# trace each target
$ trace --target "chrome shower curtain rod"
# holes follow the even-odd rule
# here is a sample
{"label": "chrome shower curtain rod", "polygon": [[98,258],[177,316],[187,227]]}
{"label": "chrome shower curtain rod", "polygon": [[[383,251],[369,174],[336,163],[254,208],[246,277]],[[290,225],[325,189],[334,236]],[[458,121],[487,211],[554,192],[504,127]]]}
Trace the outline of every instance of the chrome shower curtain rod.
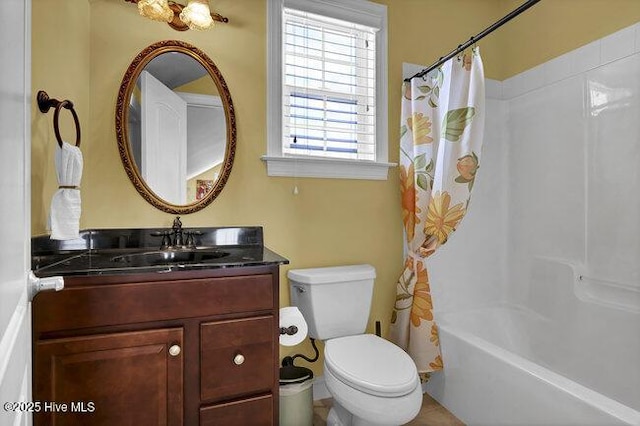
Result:
{"label": "chrome shower curtain rod", "polygon": [[541,0],[527,0],[526,2],[508,14],[465,42],[445,56],[440,58],[437,62],[408,78],[404,79],[406,83],[417,77],[422,77],[438,67],[450,59],[462,52],[470,46],[477,42],[484,37],[533,6]]}

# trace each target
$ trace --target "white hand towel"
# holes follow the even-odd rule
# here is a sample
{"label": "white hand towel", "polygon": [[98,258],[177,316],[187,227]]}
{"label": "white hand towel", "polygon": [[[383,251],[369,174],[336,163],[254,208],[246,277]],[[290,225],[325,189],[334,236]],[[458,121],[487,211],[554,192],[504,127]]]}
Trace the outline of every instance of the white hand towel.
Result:
{"label": "white hand towel", "polygon": [[63,142],[62,147],[56,148],[55,161],[59,188],[52,198],[50,214],[51,234],[51,239],[60,240],[65,240],[79,238],[79,223],[81,211],[80,183],[82,175],[83,163],[82,153],[78,147]]}

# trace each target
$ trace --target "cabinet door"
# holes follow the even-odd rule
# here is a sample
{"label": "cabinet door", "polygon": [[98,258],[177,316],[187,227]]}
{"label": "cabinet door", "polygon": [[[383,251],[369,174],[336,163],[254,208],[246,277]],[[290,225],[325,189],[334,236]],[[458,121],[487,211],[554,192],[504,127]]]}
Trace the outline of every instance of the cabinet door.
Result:
{"label": "cabinet door", "polygon": [[206,323],[201,324],[201,401],[208,401],[224,399],[263,392],[271,392],[276,382],[276,377],[274,366],[277,370],[277,356],[274,337],[275,325],[272,316],[250,318]]}
{"label": "cabinet door", "polygon": [[35,415],[36,425],[182,425],[183,411],[183,332],[181,328],[132,332],[96,335],[40,341],[36,342],[34,368],[34,401],[42,401],[39,413]]}

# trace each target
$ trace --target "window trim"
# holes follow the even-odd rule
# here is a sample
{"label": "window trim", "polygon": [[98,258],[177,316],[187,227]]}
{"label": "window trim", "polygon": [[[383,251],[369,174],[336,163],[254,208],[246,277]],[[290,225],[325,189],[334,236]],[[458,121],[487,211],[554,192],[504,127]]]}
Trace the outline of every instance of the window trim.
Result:
{"label": "window trim", "polygon": [[[261,157],[266,162],[268,176],[287,176],[385,180],[388,176],[388,168],[398,164],[388,162],[388,81],[387,58],[387,6],[364,0],[267,0],[267,154]],[[282,39],[282,9],[288,7],[338,19],[347,20],[372,27],[380,28],[376,34],[376,161],[350,160],[335,158],[283,155],[282,142],[282,99],[283,91],[282,72],[283,62]]]}

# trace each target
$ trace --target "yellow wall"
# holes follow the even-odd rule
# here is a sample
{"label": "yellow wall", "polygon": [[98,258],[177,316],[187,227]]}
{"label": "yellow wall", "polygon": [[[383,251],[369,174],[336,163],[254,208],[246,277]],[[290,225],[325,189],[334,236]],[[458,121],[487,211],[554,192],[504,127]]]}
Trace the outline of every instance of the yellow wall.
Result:
{"label": "yellow wall", "polygon": [[[390,109],[390,117],[399,117],[399,104],[402,70],[402,62],[429,65],[458,46],[471,36],[492,23],[503,14],[497,0],[377,0],[377,3],[386,4],[388,8],[389,68],[390,91],[389,96],[390,107],[398,110],[395,116]],[[487,78],[494,78],[500,72],[501,55],[494,36],[486,37],[486,42],[480,45]],[[396,136],[397,125],[393,130],[392,136]]]}
{"label": "yellow wall", "polygon": [[[504,26],[496,33],[503,55],[501,70],[494,78],[502,80],[526,70],[635,23],[640,21],[640,1],[636,0],[543,0],[526,12]],[[524,2],[521,0],[499,0],[503,15]]]}
{"label": "yellow wall", "polygon": [[[90,145],[89,56],[89,3],[85,0],[32,0],[32,85],[33,101],[31,114],[32,128],[32,192],[31,196],[32,234],[41,234],[45,231],[51,198],[57,187],[54,158],[57,143],[53,128],[53,108],[46,115],[40,112],[35,101],[36,94],[40,90],[46,91],[50,97],[61,100],[68,99],[72,101],[81,123],[82,138],[81,149]],[[74,144],[76,139],[75,128],[71,114],[65,110],[60,113],[61,135],[67,142]]]}
{"label": "yellow wall", "polygon": [[[543,0],[530,9],[485,38],[480,43],[487,78],[503,80],[635,23],[640,21],[640,2],[636,0]],[[420,64],[430,64],[517,7],[526,0],[374,0],[388,5],[390,57],[390,68],[396,60]],[[394,98],[390,92],[391,106]]]}
{"label": "yellow wall", "polygon": [[218,90],[213,80],[210,76],[206,75],[200,78],[173,89],[175,92],[194,93],[206,95],[219,95]]}
{"label": "yellow wall", "polygon": [[[226,188],[210,207],[182,219],[185,226],[263,225],[267,246],[290,259],[291,264],[281,268],[281,305],[289,305],[289,294],[285,273],[287,269],[370,262],[378,272],[369,327],[372,331],[374,320],[381,320],[386,332],[395,294],[395,282],[402,269],[402,231],[397,169],[391,169],[388,181],[268,178],[260,156],[266,153],[266,10],[265,0],[215,0],[215,9],[231,20],[207,32],[188,31],[180,34],[165,25],[139,17],[135,7],[120,0],[55,0],[33,0],[34,19],[33,48],[33,86],[46,88],[53,95],[74,98],[83,124],[85,168],[82,186],[82,228],[170,226],[174,217],[153,208],[138,195],[124,172],[117,149],[114,121],[115,104],[120,83],[127,66],[137,53],[150,44],[163,39],[177,39],[194,44],[210,56],[225,77],[236,109],[238,137],[235,163]],[[398,162],[398,127],[402,61],[428,64],[504,14],[511,3],[504,0],[378,0],[388,6],[389,32],[389,161]],[[54,187],[51,117],[34,113],[33,138],[33,234],[44,234],[45,215]],[[508,54],[525,58],[511,61],[505,54],[506,37],[497,33],[486,38],[481,44],[487,77],[502,78],[513,70],[526,65],[530,57],[548,59],[549,47],[533,42],[527,44],[529,50],[519,53],[513,48]],[[523,39],[539,35],[536,31],[548,17],[541,5],[535,21],[520,20]],[[578,27],[596,25],[597,15],[584,22],[574,24],[570,12],[564,10],[565,20],[576,27],[574,44],[581,45],[591,40]],[[282,349],[282,355],[302,351],[310,353],[309,345]],[[622,27],[627,16],[616,16],[614,20]],[[315,363],[312,368],[320,374],[322,363]],[[519,21],[513,21],[510,31],[517,31]],[[292,195],[294,185],[299,187],[299,195]],[[573,32],[567,31],[565,38],[572,39]],[[544,0],[543,4],[564,0]]]}

